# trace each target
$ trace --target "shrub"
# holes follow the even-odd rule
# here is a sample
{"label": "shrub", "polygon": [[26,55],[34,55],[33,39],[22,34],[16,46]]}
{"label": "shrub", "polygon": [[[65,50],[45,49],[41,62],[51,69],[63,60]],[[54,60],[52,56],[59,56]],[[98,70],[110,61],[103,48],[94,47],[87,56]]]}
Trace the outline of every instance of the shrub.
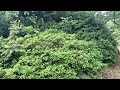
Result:
{"label": "shrub", "polygon": [[116,57],[118,53],[117,47],[116,49],[117,44],[112,35],[112,34],[100,20],[96,20],[93,14],[92,13],[84,12],[73,12],[69,14],[68,17],[64,18],[63,18],[62,22],[58,23],[58,25],[56,27],[58,30],[63,31],[70,34],[76,34],[76,38],[80,40],[93,41],[95,41],[97,43],[97,47],[98,46],[100,51],[102,51],[103,57],[102,61],[105,63],[109,63],[110,64],[114,63],[117,57]]}
{"label": "shrub", "polygon": [[101,62],[101,55],[100,51],[98,51],[97,45],[96,43],[92,41],[88,41],[80,40],[76,39],[76,38],[75,34],[67,34],[63,32],[58,32],[55,30],[48,30],[44,32],[40,32],[39,34],[31,34],[24,36],[26,37],[17,38],[16,41],[18,46],[20,43],[20,48],[22,48],[18,50],[22,53],[17,62],[11,67],[3,69],[0,70],[0,72],[7,72],[1,77],[6,78],[33,79],[41,78],[44,79],[44,78],[49,79],[66,79],[93,78],[100,78],[100,70],[107,65]]}
{"label": "shrub", "polygon": [[[66,18],[64,17],[62,18],[63,20],[57,24],[58,23],[52,22],[54,23],[47,22],[43,33],[43,29],[36,30],[38,29],[31,27],[33,26],[19,26],[16,22],[12,24],[11,28],[10,29],[10,34],[9,38],[5,39],[4,40],[1,36],[0,41],[1,41],[0,46],[4,50],[0,51],[0,78],[11,79],[9,78],[26,79],[35,79],[39,78],[44,79],[44,78],[49,79],[93,79],[102,78],[100,72],[102,68],[106,67],[106,66],[115,62],[117,51],[116,47],[117,45],[114,39],[111,34],[101,21],[99,21],[95,19],[93,14],[92,13],[84,12],[72,12],[72,11],[68,13]],[[51,28],[53,29],[49,29],[45,30],[45,28]]]}

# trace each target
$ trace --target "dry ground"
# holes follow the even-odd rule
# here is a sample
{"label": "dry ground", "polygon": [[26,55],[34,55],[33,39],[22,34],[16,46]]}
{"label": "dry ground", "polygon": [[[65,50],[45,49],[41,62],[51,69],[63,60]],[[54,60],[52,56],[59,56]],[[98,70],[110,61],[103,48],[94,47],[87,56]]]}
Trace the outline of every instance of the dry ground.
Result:
{"label": "dry ground", "polygon": [[[120,79],[120,54],[119,54],[117,62],[112,66],[106,68],[102,70],[102,74],[104,79]],[[118,46],[118,50],[120,51],[120,46]]]}

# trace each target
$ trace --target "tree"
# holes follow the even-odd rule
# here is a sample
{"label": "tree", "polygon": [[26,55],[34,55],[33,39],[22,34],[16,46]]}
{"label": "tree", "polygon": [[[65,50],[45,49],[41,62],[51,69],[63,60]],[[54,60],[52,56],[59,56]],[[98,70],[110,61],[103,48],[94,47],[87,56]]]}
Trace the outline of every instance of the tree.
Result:
{"label": "tree", "polygon": [[0,14],[1,18],[0,16],[0,36],[4,36],[2,37],[7,38],[9,36],[9,32],[10,34],[8,27],[9,29],[9,25],[11,21],[15,19],[16,16],[17,18],[17,12],[12,11],[14,12],[10,11],[1,11]]}

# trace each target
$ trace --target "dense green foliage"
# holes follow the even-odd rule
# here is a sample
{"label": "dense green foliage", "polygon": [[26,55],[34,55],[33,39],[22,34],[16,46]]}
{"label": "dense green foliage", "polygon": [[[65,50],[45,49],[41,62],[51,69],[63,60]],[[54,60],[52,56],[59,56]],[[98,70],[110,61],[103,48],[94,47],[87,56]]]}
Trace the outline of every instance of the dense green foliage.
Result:
{"label": "dense green foliage", "polygon": [[[7,11],[9,12],[3,11],[1,11],[0,14],[0,36],[4,36],[2,37],[7,38],[9,35],[9,29],[8,29],[11,21],[13,21],[16,16],[16,14],[13,10],[13,12]],[[14,14],[13,15],[13,13],[14,13]]]}
{"label": "dense green foliage", "polygon": [[76,37],[80,40],[82,40],[91,41],[91,40],[96,42],[98,47],[99,47],[103,55],[103,57],[102,61],[105,63],[110,63],[108,64],[115,62],[117,51],[116,47],[117,45],[117,44],[111,35],[111,33],[100,20],[96,20],[93,15],[93,13],[90,14],[78,12],[73,12],[75,13],[71,13],[70,16],[64,19],[63,20],[63,21],[58,24],[57,28],[64,31],[68,33],[76,33]]}
{"label": "dense green foliage", "polygon": [[[101,56],[100,51],[99,52],[96,43],[91,41],[78,40],[75,35],[76,34],[68,34],[54,30],[47,30],[47,31],[39,33],[32,35],[26,35],[24,38],[22,37],[16,39],[17,47],[18,45],[20,49],[17,51],[18,50],[11,51],[11,53],[4,56],[6,57],[10,57],[6,60],[2,60],[4,61],[4,65],[3,67],[2,74],[4,71],[4,74],[2,78],[56,78],[54,79],[61,78],[65,79],[70,78],[99,78],[100,73],[98,72],[101,68],[105,66],[105,64],[102,64],[100,60],[101,59],[100,56]],[[21,56],[18,55],[17,52],[21,53]],[[12,56],[14,53],[14,57]],[[17,58],[15,57],[19,57],[19,59]],[[13,60],[15,60],[14,62],[13,64]]]}
{"label": "dense green foliage", "polygon": [[5,79],[91,79],[102,78],[102,77],[100,70],[107,66],[114,63],[117,57],[116,57],[118,52],[116,47],[117,45],[110,31],[106,26],[99,18],[95,17],[95,12],[83,11],[68,11],[64,12],[60,11],[31,11],[27,12],[19,11],[17,19],[12,21],[8,28],[9,32],[10,32],[8,37],[6,38],[1,37],[0,40],[0,78]]}

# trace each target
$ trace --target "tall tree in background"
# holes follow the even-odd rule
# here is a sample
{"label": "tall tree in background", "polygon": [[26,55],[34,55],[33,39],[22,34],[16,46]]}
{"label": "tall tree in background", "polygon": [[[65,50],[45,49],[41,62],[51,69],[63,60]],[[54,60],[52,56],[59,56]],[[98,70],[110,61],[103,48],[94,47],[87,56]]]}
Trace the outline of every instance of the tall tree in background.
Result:
{"label": "tall tree in background", "polygon": [[15,19],[17,16],[17,11],[0,11],[0,36],[4,36],[2,37],[7,38],[9,35],[9,29],[8,29],[11,21]]}

